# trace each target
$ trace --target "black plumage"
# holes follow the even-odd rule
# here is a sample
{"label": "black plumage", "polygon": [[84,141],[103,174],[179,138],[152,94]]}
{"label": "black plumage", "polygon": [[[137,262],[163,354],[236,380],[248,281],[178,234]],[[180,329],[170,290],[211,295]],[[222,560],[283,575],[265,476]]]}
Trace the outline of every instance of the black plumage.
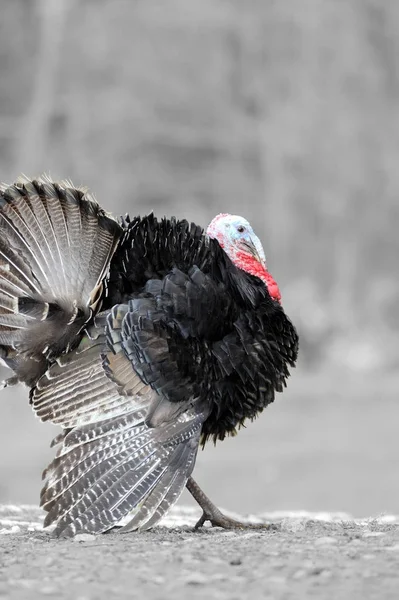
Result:
{"label": "black plumage", "polygon": [[130,513],[132,518],[128,529],[145,529],[157,523],[178,498],[192,472],[199,443],[224,438],[249,419],[255,418],[274,399],[275,391],[281,391],[297,356],[298,337],[279,302],[272,298],[264,281],[238,267],[215,239],[208,237],[199,226],[174,219],[158,219],[152,215],[117,221],[105,213],[87,192],[75,189],[71,184],[41,179],[36,181],[22,180],[0,192],[0,359],[15,372],[9,383],[22,381],[29,386],[32,406],[39,418],[61,425],[65,430],[54,442],[60,446],[56,457],[46,470],[41,504],[48,512],[46,524],[57,522],[57,533],[68,536],[81,531],[101,532],[109,529]]}

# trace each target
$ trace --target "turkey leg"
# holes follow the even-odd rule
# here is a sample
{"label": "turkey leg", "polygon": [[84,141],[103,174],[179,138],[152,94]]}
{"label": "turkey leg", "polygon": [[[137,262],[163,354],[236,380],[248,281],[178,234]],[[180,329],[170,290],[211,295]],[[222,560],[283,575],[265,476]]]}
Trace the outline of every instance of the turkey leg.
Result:
{"label": "turkey leg", "polygon": [[271,525],[265,524],[250,524],[241,522],[226,516],[217,508],[201,489],[192,477],[189,477],[186,484],[188,490],[203,510],[203,514],[195,526],[195,529],[199,529],[207,520],[213,525],[227,529],[269,529]]}

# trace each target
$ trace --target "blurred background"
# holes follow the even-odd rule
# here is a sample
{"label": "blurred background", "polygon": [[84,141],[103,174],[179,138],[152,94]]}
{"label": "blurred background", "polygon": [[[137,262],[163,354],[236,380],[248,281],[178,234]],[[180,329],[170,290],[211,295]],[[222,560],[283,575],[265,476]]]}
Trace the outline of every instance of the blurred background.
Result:
{"label": "blurred background", "polygon": [[[344,510],[360,516],[399,511],[399,307],[399,108],[399,3],[376,0],[49,0],[0,0],[0,179],[10,184],[22,172],[32,177],[43,172],[90,187],[103,207],[114,213],[173,215],[206,225],[220,211],[247,216],[263,241],[270,269],[281,287],[284,307],[300,331],[302,355],[285,393],[256,421],[234,438],[200,452],[195,476],[216,503],[241,513],[281,509]],[[29,407],[27,390],[21,387],[0,392],[0,502],[38,503],[40,473],[53,454],[47,446],[57,429],[37,422]],[[180,502],[191,502],[187,494]]]}

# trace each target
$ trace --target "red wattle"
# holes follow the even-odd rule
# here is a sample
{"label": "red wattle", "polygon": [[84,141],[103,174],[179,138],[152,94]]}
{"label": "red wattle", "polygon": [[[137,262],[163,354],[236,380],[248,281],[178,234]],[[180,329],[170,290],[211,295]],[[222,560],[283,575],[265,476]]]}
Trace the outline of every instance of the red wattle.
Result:
{"label": "red wattle", "polygon": [[272,297],[274,299],[281,303],[281,294],[278,286],[276,282],[272,276],[268,271],[265,271],[265,274],[266,284],[268,288],[269,293]]}
{"label": "red wattle", "polygon": [[235,265],[243,270],[261,279],[267,286],[270,296],[275,300],[281,303],[281,294],[276,282],[272,276],[264,267],[260,262],[250,255],[243,252],[237,252],[234,261]]}

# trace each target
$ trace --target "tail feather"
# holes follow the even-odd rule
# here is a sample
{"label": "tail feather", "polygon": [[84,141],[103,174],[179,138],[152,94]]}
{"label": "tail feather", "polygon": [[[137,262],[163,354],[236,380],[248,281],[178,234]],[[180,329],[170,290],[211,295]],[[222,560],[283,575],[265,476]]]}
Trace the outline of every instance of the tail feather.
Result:
{"label": "tail feather", "polygon": [[[63,262],[63,256],[58,245],[54,229],[55,219],[53,214],[53,221],[50,217],[50,211],[55,212],[51,203],[46,208],[38,195],[39,191],[33,182],[27,182],[23,187],[13,186],[4,191],[2,206],[2,216],[4,223],[8,223],[7,234],[9,243],[20,251],[24,259],[38,279],[43,279],[47,287],[53,289],[56,297],[63,297],[68,294],[65,285],[65,270]],[[59,268],[52,272],[52,267],[56,264]],[[46,189],[43,185],[44,197],[46,197]],[[51,192],[47,190],[48,196]]]}
{"label": "tail feather", "polygon": [[[121,234],[121,228],[112,218],[108,217],[89,194],[64,183],[54,183],[49,179],[44,178],[34,181],[22,180],[8,187],[3,186],[0,190],[0,343],[12,355],[7,364],[7,351],[4,359],[5,363],[16,370],[17,377],[31,385],[40,377],[46,364],[42,357],[50,358],[57,357],[78,341],[77,335],[95,310],[99,310],[102,282]],[[16,362],[13,350],[19,355]],[[19,330],[26,331],[22,336]]]}
{"label": "tail feather", "polygon": [[[8,211],[4,208],[5,218],[8,218],[9,229],[14,233],[14,243],[21,248],[24,258],[29,260],[31,267],[38,275],[42,274],[48,286],[53,284],[59,295],[65,294],[65,289],[59,287],[62,285],[61,270],[57,269],[53,274],[50,267],[55,263],[62,267],[62,273],[66,272],[63,267],[62,256],[57,247],[52,223],[47,212],[37,196],[37,190],[29,182],[25,189],[30,201],[25,201],[24,194],[19,190],[20,198],[14,197],[14,202],[7,205]],[[58,256],[54,255],[55,245],[58,250]],[[45,227],[46,235],[42,232]]]}
{"label": "tail feather", "polygon": [[[25,335],[23,330],[26,327],[15,327],[14,325],[12,331],[8,331],[1,328],[0,325],[0,345],[9,346],[21,343],[24,339]],[[4,356],[4,361],[7,366],[9,366],[8,361],[8,354]],[[26,321],[23,322],[26,324]]]}
{"label": "tail feather", "polygon": [[[0,254],[2,266],[2,271],[11,271],[16,288],[21,288],[28,293],[36,294],[40,295],[41,291],[28,267],[20,257],[15,249],[11,244],[13,228],[8,227],[8,234],[6,238],[4,233],[4,238],[0,238]],[[1,212],[2,221],[8,223]],[[0,231],[5,228],[0,226]],[[1,204],[0,205],[0,210],[3,211]],[[4,272],[1,278],[5,278]]]}
{"label": "tail feather", "polygon": [[18,304],[16,300],[16,298],[11,297],[8,295],[3,294],[5,293],[0,293],[0,308],[2,308],[11,313],[16,312],[18,308]]}
{"label": "tail feather", "polygon": [[[0,286],[3,293],[13,298],[28,296],[32,291],[30,287],[22,281],[10,271],[10,263],[4,264],[0,263]],[[0,239],[0,255],[1,251],[2,242]]]}

